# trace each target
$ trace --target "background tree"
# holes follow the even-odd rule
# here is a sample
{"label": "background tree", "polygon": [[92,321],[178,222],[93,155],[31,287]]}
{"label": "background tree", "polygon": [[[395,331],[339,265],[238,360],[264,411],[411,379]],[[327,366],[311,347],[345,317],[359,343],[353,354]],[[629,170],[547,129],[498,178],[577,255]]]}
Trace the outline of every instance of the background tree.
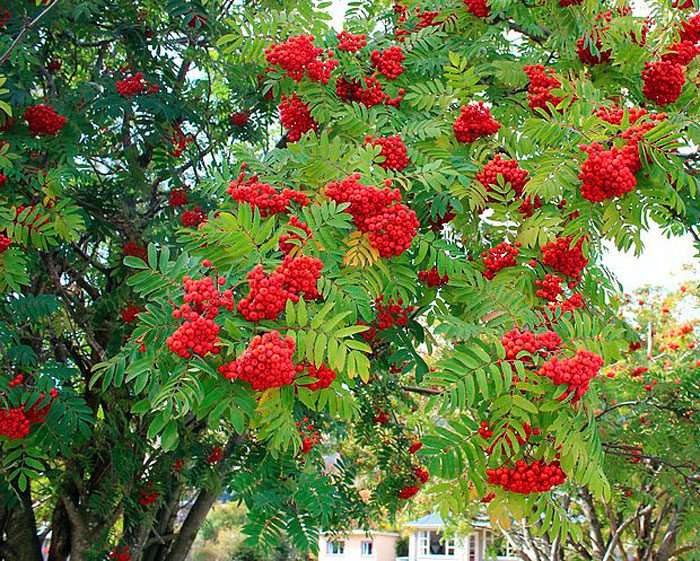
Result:
{"label": "background tree", "polygon": [[[323,12],[309,3],[154,2],[11,4],[0,50],[8,104],[19,119],[4,126],[0,209],[4,382],[2,552],[8,559],[39,559],[41,539],[51,531],[50,559],[112,557],[183,560],[218,494],[224,489],[248,508],[246,532],[268,549],[285,537],[302,551],[316,543],[318,529],[368,524],[369,518],[402,507],[433,474],[432,495],[446,515],[482,500],[495,524],[507,525],[513,514],[561,544],[576,534],[563,493],[586,486],[595,501],[612,497],[596,415],[605,383],[592,378],[626,351],[634,331],[614,315],[616,285],[600,263],[602,242],[637,248],[649,219],[678,232],[694,222],[685,213],[698,190],[691,148],[697,144],[697,17],[665,1],[655,3],[654,24],[633,16],[623,3],[495,0],[489,3],[469,0],[436,5],[364,3],[350,9],[343,33],[330,32]],[[373,453],[366,466],[345,449],[348,435]],[[407,411],[419,407],[431,413],[424,425],[407,418]]]}

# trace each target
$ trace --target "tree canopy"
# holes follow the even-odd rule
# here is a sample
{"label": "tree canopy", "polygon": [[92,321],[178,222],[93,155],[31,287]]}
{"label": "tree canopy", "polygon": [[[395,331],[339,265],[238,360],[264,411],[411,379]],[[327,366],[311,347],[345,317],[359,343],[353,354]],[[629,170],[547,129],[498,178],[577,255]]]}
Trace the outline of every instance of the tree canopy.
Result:
{"label": "tree canopy", "polygon": [[[608,559],[622,547],[619,531],[633,510],[633,523],[660,503],[665,525],[695,519],[698,494],[698,375],[689,365],[694,324],[674,325],[669,303],[632,317],[620,304],[620,287],[601,261],[607,244],[640,252],[642,235],[653,222],[669,235],[697,232],[700,19],[695,2],[653,1],[650,18],[636,16],[625,2],[581,0],[456,0],[352,3],[341,31],[329,28],[328,4],[294,0],[130,1],[14,0],[0,10],[0,348],[3,366],[0,376],[0,555],[8,560],[37,561],[50,535],[49,559],[184,560],[213,502],[223,491],[244,504],[250,542],[269,549],[285,538],[299,550],[314,548],[319,531],[366,526],[425,497],[445,515],[483,509],[495,527],[509,528],[514,519],[561,559],[570,546],[583,558]],[[593,525],[607,505],[619,505],[617,526],[584,546],[582,517]],[[676,545],[647,537],[642,559],[670,559]]]}

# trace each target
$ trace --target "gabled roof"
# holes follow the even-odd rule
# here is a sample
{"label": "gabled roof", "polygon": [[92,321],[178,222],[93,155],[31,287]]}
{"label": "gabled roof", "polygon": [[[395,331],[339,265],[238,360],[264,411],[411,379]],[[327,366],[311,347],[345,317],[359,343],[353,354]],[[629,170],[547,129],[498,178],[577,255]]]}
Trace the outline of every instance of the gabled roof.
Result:
{"label": "gabled roof", "polygon": [[444,528],[445,525],[440,515],[435,513],[433,513],[422,517],[416,520],[410,521],[405,524],[406,527],[421,528]]}

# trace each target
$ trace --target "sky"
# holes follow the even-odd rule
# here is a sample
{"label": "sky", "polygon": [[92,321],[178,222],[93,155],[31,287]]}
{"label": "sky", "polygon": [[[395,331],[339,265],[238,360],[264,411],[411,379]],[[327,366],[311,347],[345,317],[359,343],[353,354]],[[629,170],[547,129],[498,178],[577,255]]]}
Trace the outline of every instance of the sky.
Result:
{"label": "sky", "polygon": [[[603,259],[604,264],[610,269],[621,283],[625,292],[631,292],[645,285],[659,285],[669,289],[674,289],[684,282],[691,280],[693,274],[683,270],[684,265],[696,263],[692,238],[688,235],[667,239],[654,224],[642,238],[645,248],[641,256],[635,257],[633,252],[623,253],[610,246]],[[349,0],[334,0],[329,10],[333,19],[332,24],[335,29],[342,30],[343,17]],[[635,15],[646,16],[649,12],[648,4],[643,0],[632,0]]]}

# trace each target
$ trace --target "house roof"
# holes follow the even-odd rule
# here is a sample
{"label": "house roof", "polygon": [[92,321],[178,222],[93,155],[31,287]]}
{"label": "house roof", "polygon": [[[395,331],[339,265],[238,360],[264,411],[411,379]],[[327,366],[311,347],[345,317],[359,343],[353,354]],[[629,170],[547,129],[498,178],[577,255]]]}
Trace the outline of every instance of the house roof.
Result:
{"label": "house roof", "polygon": [[410,521],[404,525],[408,527],[420,528],[424,527],[429,528],[443,528],[445,525],[440,515],[435,513],[433,513],[422,517],[416,520]]}
{"label": "house roof", "polygon": [[372,536],[376,536],[380,535],[385,536],[400,537],[400,533],[396,532],[377,530],[373,530],[353,529],[340,532],[330,532],[326,531],[322,532],[324,535],[333,536],[367,535]]}

